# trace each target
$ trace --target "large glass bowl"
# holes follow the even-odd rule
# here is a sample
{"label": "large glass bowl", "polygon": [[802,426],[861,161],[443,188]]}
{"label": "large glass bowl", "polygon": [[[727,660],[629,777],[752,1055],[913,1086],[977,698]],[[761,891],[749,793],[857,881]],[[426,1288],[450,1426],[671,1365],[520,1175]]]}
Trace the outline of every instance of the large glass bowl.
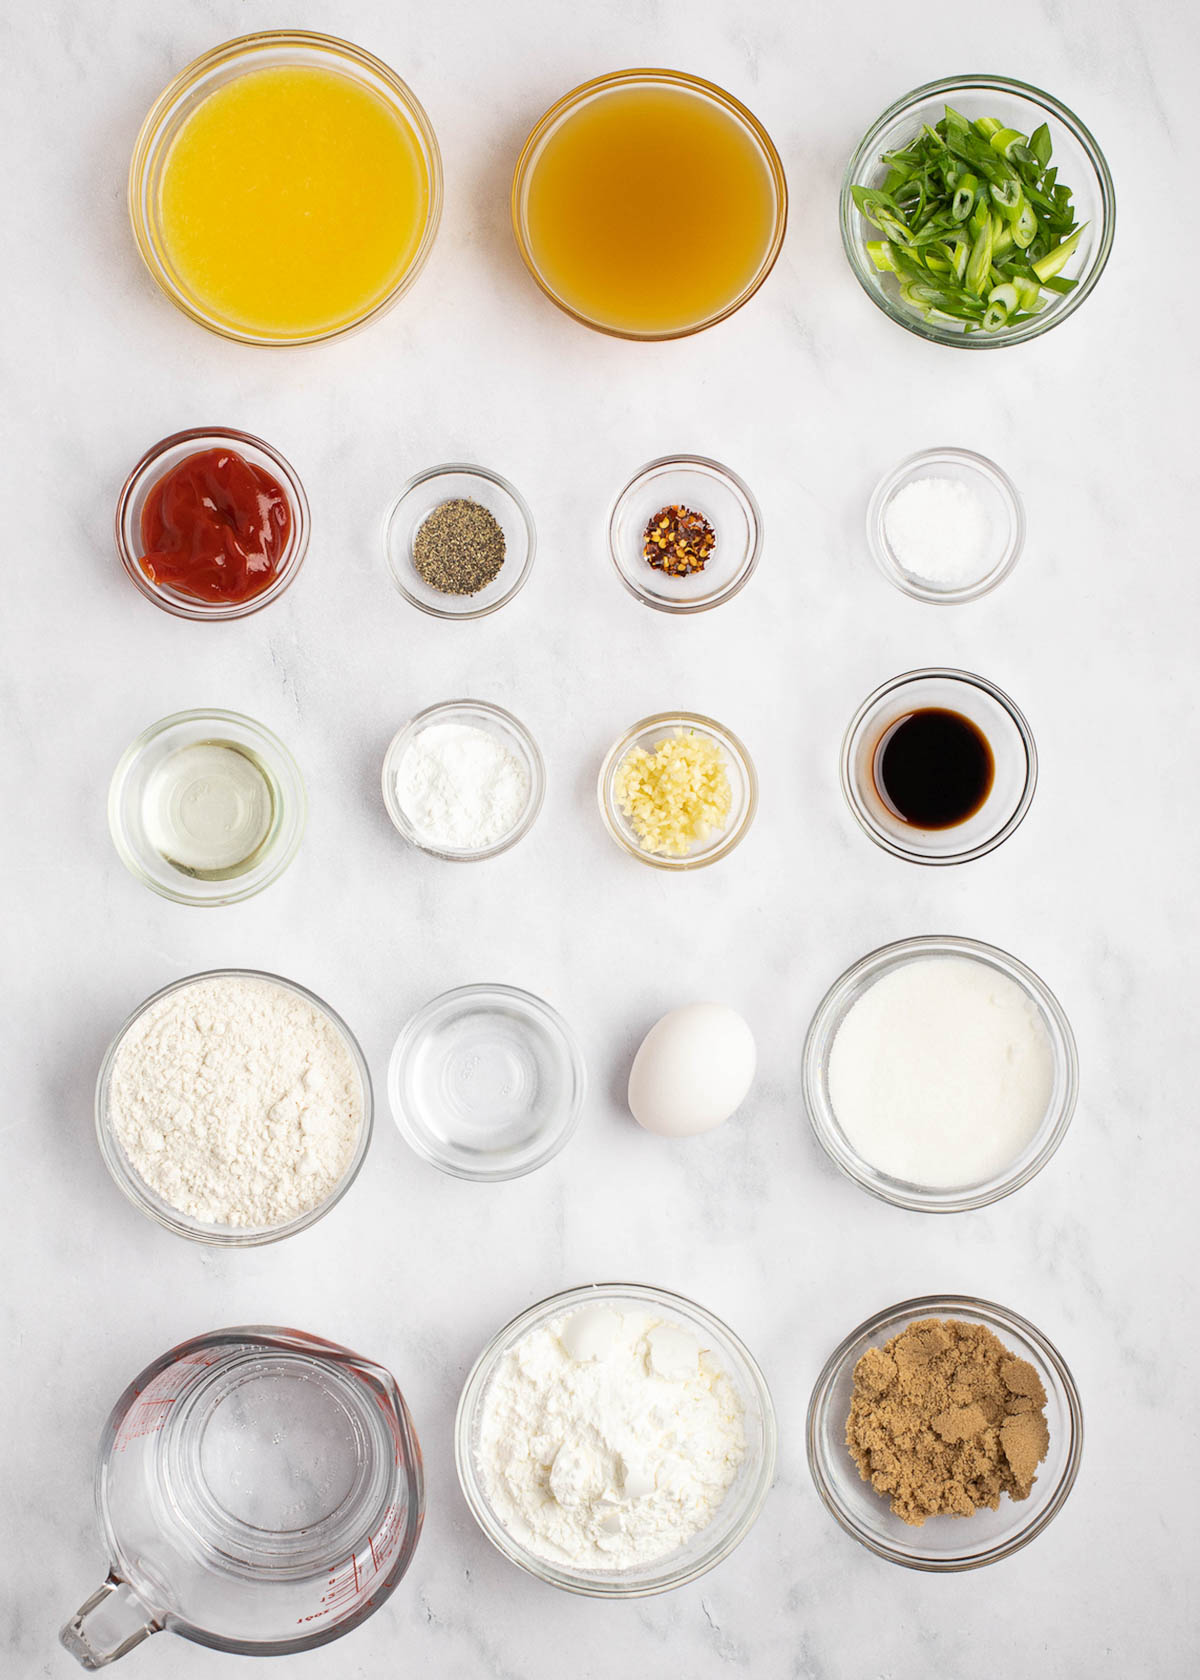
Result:
{"label": "large glass bowl", "polygon": [[[95,1124],[100,1153],[116,1185],[139,1211],[174,1234],[203,1244],[228,1247],[252,1247],[280,1241],[314,1225],[343,1197],[359,1173],[371,1139],[373,1120],[373,1098],[369,1069],[360,1046],[345,1022],[324,1000],[297,983],[271,973],[252,970],[224,969],[189,975],[165,987],[146,999],[125,1021],[106,1052],[98,1076],[95,1097]],[[110,1109],[110,1090],[115,1061],[126,1035],[149,1009],[171,994],[198,982],[215,979],[246,979],[266,982],[294,993],[323,1013],[346,1044],[360,1081],[362,1116],[355,1150],[341,1179],[321,1203],[283,1224],[260,1228],[211,1224],[197,1220],[171,1205],[148,1185],[129,1160],[119,1138]]]}
{"label": "large glass bowl", "polygon": [[[270,30],[227,41],[192,62],[168,85],[147,114],[135,144],[128,180],[128,207],[135,239],[146,267],[165,295],[184,313],[199,324],[227,338],[254,345],[282,345],[318,342],[348,333],[381,316],[413,283],[428,259],[439,224],[442,200],[442,165],[437,141],[426,113],[410,89],[386,64],[352,43],[327,35],[301,30]],[[423,233],[407,266],[383,296],[353,316],[313,332],[255,332],[220,317],[189,289],[173,265],[161,225],[160,203],[163,174],[173,143],[189,117],[210,93],[250,70],[296,66],[321,68],[346,76],[374,95],[410,132],[423,160],[429,189]]]}
{"label": "large glass bowl", "polygon": [[[932,342],[972,350],[988,350],[1036,339],[1075,312],[1095,288],[1112,247],[1115,224],[1115,194],[1107,163],[1091,133],[1070,110],[1042,90],[999,75],[959,75],[926,84],[893,103],[869,129],[849,161],[841,188],[840,219],[843,246],[857,280],[878,308],[904,328]],[[877,271],[865,248],[866,240],[880,237],[855,206],[851,188],[881,186],[887,172],[881,154],[907,145],[926,123],[931,127],[942,118],[947,103],[969,119],[990,116],[1028,136],[1042,123],[1048,124],[1052,142],[1051,165],[1059,167],[1059,181],[1072,189],[1076,219],[1087,226],[1063,274],[1079,282],[1069,294],[1044,293],[1043,308],[1033,319],[993,332],[965,332],[958,323],[928,320],[901,300],[894,275]]]}
{"label": "large glass bowl", "polygon": [[[993,1303],[965,1296],[931,1296],[905,1301],[882,1311],[853,1330],[829,1358],[814,1388],[808,1411],[807,1436],[809,1467],[818,1492],[830,1512],[849,1534],[881,1558],[916,1570],[951,1573],[980,1567],[1017,1552],[1042,1532],[1060,1511],[1075,1482],[1082,1452],[1083,1420],[1080,1399],[1070,1370],[1049,1340],[1026,1319]],[[1003,1495],[997,1510],[981,1509],[969,1517],[941,1516],[927,1519],[922,1527],[911,1527],[892,1513],[888,1500],[862,1479],[845,1441],[855,1365],[868,1348],[882,1345],[914,1321],[929,1318],[954,1319],[988,1327],[1007,1348],[1034,1367],[1047,1393],[1048,1452],[1027,1499],[1016,1502]]]}
{"label": "large glass bowl", "polygon": [[[511,1562],[549,1584],[579,1594],[605,1598],[637,1598],[683,1586],[719,1564],[741,1543],[759,1515],[774,1478],[777,1431],[773,1404],[763,1373],[747,1348],[723,1322],[689,1299],[649,1286],[616,1283],[590,1285],[563,1291],[527,1309],[497,1334],[479,1356],[462,1391],[455,1423],[455,1455],[459,1478],[468,1506],[487,1538]],[[492,1505],[478,1458],[483,1405],[489,1384],[503,1355],[530,1331],[587,1305],[606,1304],[618,1311],[652,1311],[692,1332],[718,1355],[743,1404],[746,1452],[736,1478],[710,1523],[678,1549],[660,1559],[620,1571],[573,1569],[548,1561],[528,1549],[506,1529]]]}
{"label": "large glass bowl", "polygon": [[[680,338],[704,330],[736,312],[756,293],[774,266],[785,235],[788,200],[786,178],[778,152],[763,125],[742,103],[716,85],[686,73],[663,69],[637,68],[600,76],[570,91],[545,112],[528,136],[516,163],[511,194],[511,215],[515,239],[523,261],[540,289],[564,312],[585,325],[615,337],[644,341]],[[733,119],[750,138],[770,179],[774,210],[770,238],[754,273],[739,292],[706,317],[667,329],[640,330],[618,326],[583,313],[558,291],[544,273],[530,234],[528,207],[531,183],[543,150],[553,133],[587,103],[630,89],[668,89],[685,91],[704,101],[711,110]]]}

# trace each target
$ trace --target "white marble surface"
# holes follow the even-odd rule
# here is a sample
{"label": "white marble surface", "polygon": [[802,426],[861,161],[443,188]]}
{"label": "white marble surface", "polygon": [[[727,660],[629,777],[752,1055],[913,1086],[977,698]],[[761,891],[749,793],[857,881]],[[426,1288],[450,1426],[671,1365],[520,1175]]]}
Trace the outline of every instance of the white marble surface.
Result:
{"label": "white marble surface", "polygon": [[[0,1220],[5,1259],[1,1671],[13,1680],[75,1673],[56,1629],[105,1572],[89,1490],[94,1443],[111,1402],[136,1371],[171,1342],[228,1322],[293,1321],[378,1357],[398,1373],[426,1448],[429,1519],[412,1571],[378,1616],[316,1657],[278,1660],[272,1676],[533,1680],[745,1674],[757,1680],[967,1680],[1004,1671],[1067,1680],[1195,1673],[1185,1599],[1196,1565],[1195,1040],[1189,957],[1195,948],[1195,393],[1194,84],[1200,19],[1188,0],[1023,0],[926,16],[893,5],[464,3],[48,1],[5,14],[8,216],[5,658],[7,1054]],[[531,1179],[488,1189],[443,1179],[407,1152],[385,1109],[361,1181],[329,1219],[292,1243],[245,1253],[206,1251],[161,1233],[120,1198],[92,1140],[91,1091],[102,1049],[129,1008],[171,978],[220,964],[276,969],[325,994],[358,1031],[378,1079],[406,1013],[445,986],[495,977],[545,994],[578,1026],[594,1077],[584,1122],[569,1151]],[[520,1307],[562,1286],[616,1275],[683,1290],[731,1321],[766,1366],[782,1424],[778,1481],[756,1530],[724,1568],[677,1594],[628,1606],[576,1600],[525,1577],[490,1549],[467,1512],[453,1473],[450,1424],[461,1379],[485,1338]],[[392,62],[425,101],[445,150],[446,217],[427,273],[395,313],[349,343],[268,355],[211,338],[169,307],[140,268],[124,217],[124,171],[141,114],[174,71],[221,38],[282,22],[342,32]],[[1083,1062],[1083,1100],[1065,1147],[1036,1183],[990,1210],[942,1220],[887,1209],[839,1177],[818,1151],[800,1111],[798,1053],[810,1011],[843,965],[886,939],[936,930],[1007,946],[1046,976],[1073,1017]],[[1077,1373],[1088,1422],[1082,1475],[1066,1510],[1036,1544],[1000,1566],[957,1577],[925,1577],[878,1562],[833,1525],[804,1464],[803,1413],[820,1362],[853,1323],[901,1296],[945,1289],[996,1298],[1044,1327]],[[1109,272],[1077,318],[1033,346],[982,358],[927,347],[874,312],[849,274],[836,236],[836,183],[851,146],[888,100],[929,77],[971,67],[1007,71],[1054,90],[1095,129],[1117,177],[1121,224]],[[547,304],[521,270],[507,229],[506,186],[519,139],[552,98],[592,73],[633,63],[667,63],[708,75],[748,101],[780,143],[793,193],[790,233],[777,270],[750,308],[700,339],[650,349],[587,334]],[[282,882],[246,906],[204,914],[155,899],[121,868],[105,831],[105,784],[124,744],[156,716],[206,702],[247,711],[283,734],[307,772],[313,814],[301,856]],[[998,680],[1029,713],[1043,759],[1032,815],[998,855],[956,871],[919,871],[868,845],[844,809],[835,776],[839,734],[861,696],[898,669],[959,663]],[[315,534],[301,580],[279,604],[240,625],[175,622],[136,596],[112,554],[111,507],[128,465],[165,432],[226,421],[277,441],[307,482]],[[376,780],[385,742],[414,709],[462,693],[508,704],[534,729],[550,764],[547,806],[530,840],[489,866],[456,869],[406,850],[386,821]],[[666,878],[618,854],[599,824],[592,785],[600,755],[630,720],[671,704],[712,712],[744,736],[762,772],[760,819],[735,857],[692,878]],[[1028,501],[1029,548],[1014,577],[981,605],[943,612],[908,601],[879,578],[863,549],[862,514],[873,481],[907,451],[944,442],[979,448],[1008,467]],[[678,448],[717,455],[745,475],[765,508],[768,550],[752,586],[721,611],[687,622],[640,610],[618,585],[602,545],[608,499],[641,461]],[[541,529],[540,559],[520,600],[484,623],[445,626],[418,615],[391,589],[378,548],[380,508],[413,470],[455,456],[483,460],[523,487]],[[669,1005],[708,994],[743,1008],[760,1038],[761,1075],[743,1114],[723,1132],[680,1147],[641,1135],[622,1109],[622,1084],[639,1034]],[[162,1635],[127,1659],[126,1674],[202,1680],[246,1666]]]}

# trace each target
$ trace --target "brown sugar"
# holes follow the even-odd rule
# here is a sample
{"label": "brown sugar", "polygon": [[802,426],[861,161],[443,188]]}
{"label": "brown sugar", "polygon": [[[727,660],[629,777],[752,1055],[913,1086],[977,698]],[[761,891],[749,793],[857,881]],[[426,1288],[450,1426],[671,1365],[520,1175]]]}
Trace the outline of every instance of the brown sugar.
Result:
{"label": "brown sugar", "polygon": [[1045,1416],[1046,1392],[1032,1364],[1013,1355],[986,1326],[954,1320],[924,1319],[911,1324],[882,1347],[868,1349],[856,1364],[845,1440],[861,1474],[905,1522],[916,1527],[934,1515],[971,1516],[980,1508],[997,1509],[1002,1493],[1017,1501],[1028,1497],[1050,1441]]}

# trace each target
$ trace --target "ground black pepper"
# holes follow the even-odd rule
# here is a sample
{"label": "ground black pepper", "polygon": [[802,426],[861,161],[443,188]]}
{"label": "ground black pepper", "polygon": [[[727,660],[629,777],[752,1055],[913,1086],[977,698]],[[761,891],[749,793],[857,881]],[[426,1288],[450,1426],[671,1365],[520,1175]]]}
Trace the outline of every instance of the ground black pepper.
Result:
{"label": "ground black pepper", "polygon": [[467,596],[476,594],[496,578],[504,561],[506,544],[503,529],[489,510],[472,500],[459,497],[443,502],[427,516],[417,531],[413,545],[413,558],[416,569],[425,582],[442,593]]}

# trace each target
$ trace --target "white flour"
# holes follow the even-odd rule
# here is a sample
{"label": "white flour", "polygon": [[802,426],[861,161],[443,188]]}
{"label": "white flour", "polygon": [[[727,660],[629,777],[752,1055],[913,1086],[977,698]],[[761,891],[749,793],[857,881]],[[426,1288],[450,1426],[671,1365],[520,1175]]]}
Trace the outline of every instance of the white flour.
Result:
{"label": "white flour", "polygon": [[529,799],[530,779],[526,764],[506,747],[502,740],[487,729],[465,724],[434,724],[419,732],[405,752],[396,773],[395,788],[398,801],[422,844],[458,850],[478,850],[497,843],[518,825]]}
{"label": "white flour", "polygon": [[268,980],[230,977],[203,979],[172,992],[139,1019],[126,1036],[114,1060],[110,1084],[110,1112],[117,1136],[135,1172],[171,1206],[195,1219],[233,1227],[270,1227],[292,1220],[325,1200],[349,1166],[364,1118],[363,1094],[357,1068],[345,1039],[324,1012],[299,995]]}
{"label": "white flour", "polygon": [[735,1478],[746,1451],[742,1403],[715,1355],[688,1330],[645,1313],[624,1313],[596,1304],[529,1333],[502,1358],[483,1400],[479,1457],[486,1487],[499,1519],[514,1537],[538,1556],[576,1568],[622,1570],[666,1556],[709,1524]]}

